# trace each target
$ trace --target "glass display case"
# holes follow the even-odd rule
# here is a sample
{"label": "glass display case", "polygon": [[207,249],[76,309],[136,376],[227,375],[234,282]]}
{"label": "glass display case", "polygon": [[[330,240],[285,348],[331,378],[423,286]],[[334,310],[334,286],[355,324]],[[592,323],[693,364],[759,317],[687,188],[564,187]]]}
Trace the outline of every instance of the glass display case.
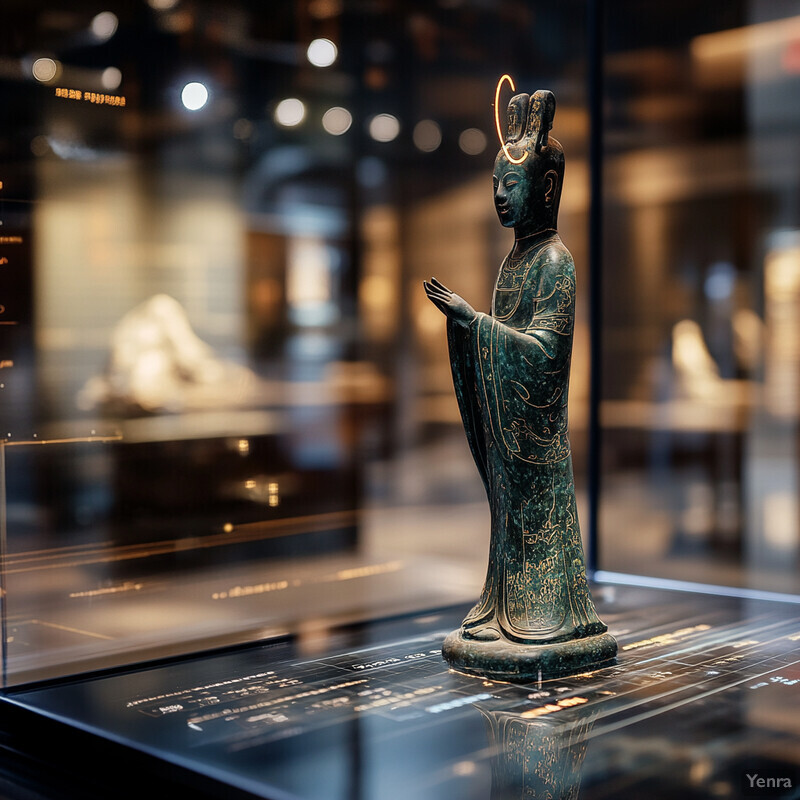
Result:
{"label": "glass display case", "polygon": [[[0,791],[12,799],[127,796],[266,797],[275,800],[560,797],[792,797],[784,785],[752,786],[748,775],[800,785],[797,683],[800,679],[798,450],[800,283],[797,153],[800,7],[768,0],[656,4],[604,1],[352,0],[147,0],[62,4],[9,2],[0,37],[0,314],[0,597],[2,694]],[[453,395],[443,318],[426,300],[421,283],[433,273],[483,311],[512,236],[498,224],[491,196],[495,84],[505,72],[525,91],[548,87],[558,96],[554,130],[568,160],[558,229],[576,262],[578,293],[569,414],[579,511],[598,610],[621,646],[617,665],[585,675],[524,685],[485,681],[446,671],[440,641],[460,621],[484,579],[490,516]]]}
{"label": "glass display case", "polygon": [[[494,218],[487,175],[494,157],[491,105],[496,77],[491,52],[500,52],[519,80],[559,84],[560,135],[573,160],[562,224],[585,271],[586,159],[584,28],[566,22],[583,11],[581,2],[545,15],[513,4],[504,10],[328,2],[280,2],[267,13],[255,4],[143,2],[62,11],[46,2],[10,9],[2,78],[3,104],[15,122],[3,132],[0,214],[2,223],[4,345],[0,395],[5,473],[3,552],[4,671],[8,685],[336,623],[433,607],[469,599],[484,567],[487,511],[469,457],[451,387],[442,326],[420,291],[431,267],[480,301],[507,240]],[[573,424],[577,462],[585,455],[587,360],[583,351],[576,357]],[[542,48],[534,64],[528,53],[531,34]]]}

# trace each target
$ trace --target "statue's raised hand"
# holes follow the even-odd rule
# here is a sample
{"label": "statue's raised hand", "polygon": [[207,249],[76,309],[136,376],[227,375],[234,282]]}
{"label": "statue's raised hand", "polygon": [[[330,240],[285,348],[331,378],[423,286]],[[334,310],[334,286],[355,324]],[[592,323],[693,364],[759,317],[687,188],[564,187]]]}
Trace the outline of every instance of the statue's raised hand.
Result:
{"label": "statue's raised hand", "polygon": [[477,312],[461,297],[450,290],[434,277],[430,282],[424,281],[424,287],[428,297],[446,316],[462,326],[467,326],[477,317]]}

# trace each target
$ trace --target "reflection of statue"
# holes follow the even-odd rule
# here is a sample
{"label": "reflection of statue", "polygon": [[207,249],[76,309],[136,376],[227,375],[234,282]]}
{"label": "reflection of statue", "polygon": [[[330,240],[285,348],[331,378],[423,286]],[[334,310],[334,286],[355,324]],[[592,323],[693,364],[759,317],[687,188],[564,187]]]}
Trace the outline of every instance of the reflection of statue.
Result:
{"label": "reflection of statue", "polygon": [[573,800],[579,796],[582,767],[586,749],[586,738],[592,727],[596,713],[584,714],[580,708],[560,709],[558,713],[537,719],[527,718],[524,713],[490,710],[476,704],[486,723],[492,759],[492,785],[491,800]]}
{"label": "reflection of statue", "polygon": [[567,433],[567,397],[574,321],[575,281],[573,260],[557,234],[556,226],[565,162],[560,144],[549,135],[556,103],[551,92],[538,92],[531,98],[524,94],[511,99],[508,140],[497,157],[494,172],[495,203],[502,226],[515,228],[515,244],[502,264],[495,286],[491,315],[479,313],[435,279],[424,285],[429,298],[446,316],[454,384],[467,436],[490,501],[492,521],[489,567],[482,595],[457,632],[447,638],[442,652],[453,668],[494,677],[532,677],[562,674],[609,662],[616,655],[616,643],[598,617],[588,590],[576,508],[570,445]]}

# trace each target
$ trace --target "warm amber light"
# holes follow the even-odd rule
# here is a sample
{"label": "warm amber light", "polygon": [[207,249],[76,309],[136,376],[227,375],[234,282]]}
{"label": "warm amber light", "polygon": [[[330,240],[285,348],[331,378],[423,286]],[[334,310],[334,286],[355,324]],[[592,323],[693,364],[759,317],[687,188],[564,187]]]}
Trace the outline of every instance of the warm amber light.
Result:
{"label": "warm amber light", "polygon": [[125,107],[127,102],[126,97],[119,95],[112,95],[75,89],[70,89],[62,87],[55,87],[55,96],[65,99],[84,101],[96,104],[102,104],[114,106]]}
{"label": "warm amber light", "polygon": [[509,81],[508,82],[512,91],[516,90],[514,82],[510,75],[504,74],[499,80],[496,88],[495,99],[495,121],[497,134],[504,154],[509,162],[513,164],[521,164],[527,158],[528,154],[526,151],[521,158],[516,159],[512,157],[505,143],[501,130],[499,112],[499,99],[502,86],[505,81]]}

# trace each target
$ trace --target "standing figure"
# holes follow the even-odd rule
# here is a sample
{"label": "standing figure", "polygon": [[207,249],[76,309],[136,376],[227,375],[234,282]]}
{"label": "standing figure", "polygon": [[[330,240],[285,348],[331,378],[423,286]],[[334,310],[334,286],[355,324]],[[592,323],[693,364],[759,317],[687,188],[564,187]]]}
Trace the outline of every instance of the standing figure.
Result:
{"label": "standing figure", "polygon": [[548,678],[612,663],[618,646],[598,617],[587,586],[575,495],[570,444],[567,429],[567,402],[575,307],[575,275],[573,259],[557,234],[557,217],[564,173],[564,155],[560,144],[550,136],[556,103],[550,91],[537,91],[532,97],[520,93],[509,102],[506,140],[496,158],[493,178],[495,205],[502,226],[515,228],[515,244],[499,268],[490,315],[478,312],[433,277],[424,287],[429,298],[445,315],[454,385],[469,445],[485,486],[491,509],[491,536],[488,571],[482,594],[459,628],[446,639],[442,654],[454,669],[500,679]]}

